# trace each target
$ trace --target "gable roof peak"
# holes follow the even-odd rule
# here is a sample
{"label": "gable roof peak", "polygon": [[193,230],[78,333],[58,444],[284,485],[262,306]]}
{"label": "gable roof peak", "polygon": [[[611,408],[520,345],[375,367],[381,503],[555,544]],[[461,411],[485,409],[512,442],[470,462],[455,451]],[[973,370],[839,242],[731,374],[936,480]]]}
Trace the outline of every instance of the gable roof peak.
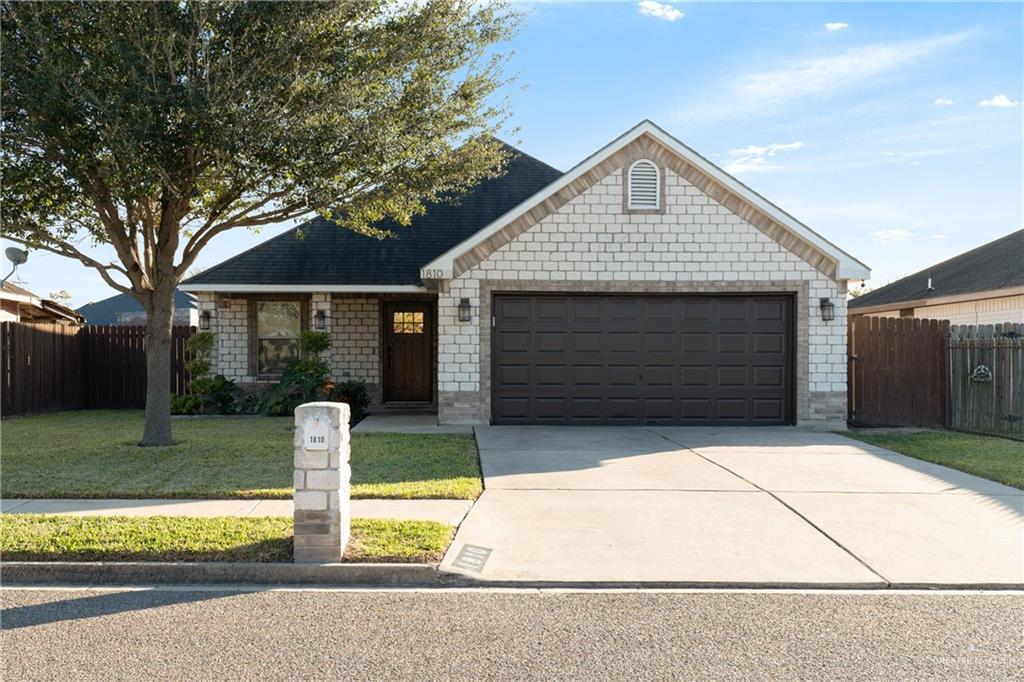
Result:
{"label": "gable roof peak", "polygon": [[642,136],[648,135],[661,145],[776,224],[794,238],[807,244],[825,259],[835,264],[830,270],[836,280],[865,279],[870,276],[870,268],[807,226],[671,135],[651,120],[645,118],[609,143],[583,160],[563,175],[493,222],[469,237],[423,267],[445,275],[440,279],[447,279],[458,274],[456,261],[493,237],[512,222],[522,218],[552,196],[568,187],[593,169]]}

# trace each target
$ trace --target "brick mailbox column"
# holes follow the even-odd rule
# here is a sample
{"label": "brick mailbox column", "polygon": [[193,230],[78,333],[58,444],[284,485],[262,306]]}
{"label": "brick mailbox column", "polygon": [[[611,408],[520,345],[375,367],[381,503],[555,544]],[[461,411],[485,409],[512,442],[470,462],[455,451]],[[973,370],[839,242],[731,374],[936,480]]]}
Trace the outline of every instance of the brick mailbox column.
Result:
{"label": "brick mailbox column", "polygon": [[348,404],[328,402],[311,402],[295,408],[294,463],[294,562],[333,563],[341,561],[350,533],[350,455],[349,430],[350,412]]}

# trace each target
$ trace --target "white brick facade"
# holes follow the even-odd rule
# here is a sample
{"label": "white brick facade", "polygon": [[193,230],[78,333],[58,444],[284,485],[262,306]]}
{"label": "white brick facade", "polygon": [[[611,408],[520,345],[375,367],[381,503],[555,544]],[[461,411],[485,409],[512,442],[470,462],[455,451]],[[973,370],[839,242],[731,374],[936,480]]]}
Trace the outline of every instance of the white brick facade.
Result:
{"label": "white brick facade", "polygon": [[380,300],[376,298],[335,298],[332,303],[332,341],[330,363],[333,379],[340,381],[352,379],[368,382],[375,401],[378,395],[381,374],[380,359],[380,332],[381,328],[380,309]]}
{"label": "white brick facade", "polygon": [[[469,298],[474,311],[489,317],[490,289],[513,286],[518,290],[609,291],[723,291],[732,286],[736,291],[790,291],[797,295],[797,413],[799,422],[836,428],[845,421],[846,361],[846,324],[845,289],[670,170],[665,168],[665,210],[659,214],[623,212],[623,172],[614,171],[449,283],[448,289],[439,298],[439,360],[438,385],[442,421],[480,422],[489,420],[489,320],[475,316],[472,323],[459,323],[457,309],[460,298]],[[828,297],[836,306],[834,321],[821,321],[819,298]],[[815,403],[828,403],[828,409],[812,407],[812,395]]]}

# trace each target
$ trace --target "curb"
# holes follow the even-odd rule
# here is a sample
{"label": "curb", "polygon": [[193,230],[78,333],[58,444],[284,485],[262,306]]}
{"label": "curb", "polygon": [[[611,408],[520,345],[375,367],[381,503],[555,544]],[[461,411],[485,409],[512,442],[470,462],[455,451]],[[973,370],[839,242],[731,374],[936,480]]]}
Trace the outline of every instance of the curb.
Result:
{"label": "curb", "polygon": [[197,586],[256,586],[460,588],[481,588],[595,590],[619,589],[766,590],[869,590],[881,593],[898,590],[971,591],[1024,591],[1024,583],[889,583],[885,582],[837,583],[710,581],[614,581],[488,580],[441,570],[434,564],[341,563],[325,564],[202,562],[42,562],[0,561],[0,576],[4,586],[153,586],[158,585]]}
{"label": "curb", "polygon": [[46,562],[0,561],[0,576],[4,585],[219,585],[371,586],[392,587],[423,587],[458,584],[463,581],[439,572],[434,564],[341,563],[325,564],[234,562]]}

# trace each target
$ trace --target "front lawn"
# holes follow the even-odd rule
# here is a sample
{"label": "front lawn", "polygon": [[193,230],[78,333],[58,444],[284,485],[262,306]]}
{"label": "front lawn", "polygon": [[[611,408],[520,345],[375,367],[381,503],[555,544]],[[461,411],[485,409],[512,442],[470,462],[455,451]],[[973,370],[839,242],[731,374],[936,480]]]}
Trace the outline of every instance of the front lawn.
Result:
{"label": "front lawn", "polygon": [[[61,515],[3,514],[0,518],[0,554],[8,561],[193,561],[292,562],[293,535],[291,519],[286,517],[231,517],[209,518],[173,517],[81,517]],[[351,537],[343,559],[353,562],[438,563],[454,534],[452,526],[430,521],[405,521],[370,519],[354,519],[351,524]]]}
{"label": "front lawn", "polygon": [[853,438],[916,458],[956,469],[1008,485],[1024,489],[1024,442],[950,431],[884,432],[875,432],[866,429],[843,433]]}
{"label": "front lawn", "polygon": [[[142,432],[142,411],[82,411],[4,420],[0,425],[0,463],[3,473],[0,494],[5,498],[241,498],[286,499],[292,496],[292,418],[240,417],[174,419],[174,446],[140,449],[136,444]],[[352,498],[420,499],[424,498],[475,499],[482,491],[479,464],[472,435],[352,434]]]}

